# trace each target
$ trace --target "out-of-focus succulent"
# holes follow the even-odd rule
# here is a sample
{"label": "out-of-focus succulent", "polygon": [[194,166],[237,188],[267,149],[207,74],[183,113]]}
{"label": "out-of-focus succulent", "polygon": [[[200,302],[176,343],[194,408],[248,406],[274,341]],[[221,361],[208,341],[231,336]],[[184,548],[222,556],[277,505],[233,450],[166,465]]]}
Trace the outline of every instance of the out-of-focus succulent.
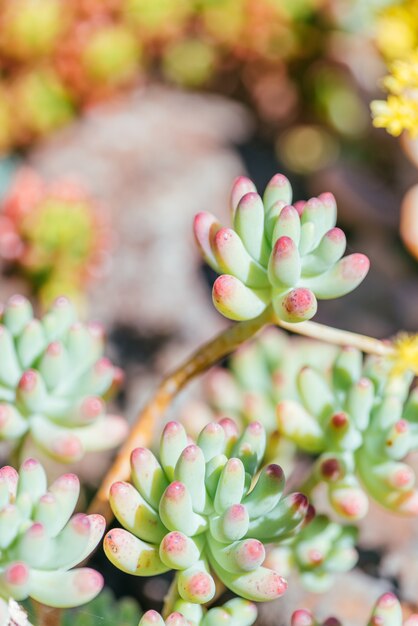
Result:
{"label": "out-of-focus succulent", "polygon": [[150,0],[122,0],[121,3],[123,16],[127,23],[137,31],[140,39],[146,42],[164,42],[180,35],[187,27],[188,22],[194,13],[194,8],[193,3],[188,0]]}
{"label": "out-of-focus succulent", "polygon": [[305,202],[298,202],[292,205],[292,189],[285,175],[276,174],[267,186],[262,199],[257,193],[254,183],[246,177],[239,177],[234,184],[231,196],[233,228],[222,228],[213,215],[202,211],[196,216],[194,227],[195,236],[204,259],[220,275],[213,285],[213,299],[215,307],[225,316],[235,320],[251,319],[261,314],[271,305],[277,318],[289,322],[298,322],[309,319],[316,313],[317,299],[327,299],[339,297],[351,291],[364,279],[369,267],[369,260],[362,254],[352,254],[342,259],[345,250],[346,240],[343,231],[336,227],[336,203],[332,194],[326,193]]}
{"label": "out-of-focus succulent", "polygon": [[101,539],[105,528],[105,519],[99,515],[77,514],[71,517],[79,496],[79,480],[74,474],[65,474],[52,483],[48,490],[45,471],[36,459],[26,459],[18,472],[8,465],[0,469],[0,541],[1,545],[0,566],[0,596],[7,600],[10,596],[19,601],[29,597],[49,606],[58,607],[77,606],[89,601],[98,594],[103,585],[102,575],[89,568],[71,569],[89,556]]}
{"label": "out-of-focus succulent", "polygon": [[110,244],[110,230],[99,206],[80,185],[70,181],[60,180],[50,183],[43,180],[35,171],[26,168],[19,171],[3,203],[3,211],[0,217],[0,255],[5,259],[14,263],[32,280],[44,306],[48,305],[62,293],[79,299],[88,281],[98,277],[106,261]]}
{"label": "out-of-focus succulent", "polygon": [[204,401],[195,401],[186,405],[182,411],[181,420],[191,437],[197,437],[198,433],[208,422],[230,416],[241,428],[254,421],[261,421],[268,435],[265,461],[279,463],[287,475],[294,469],[295,453],[295,445],[288,439],[278,434],[277,427],[276,409],[278,402],[284,399],[298,399],[296,376],[300,368],[307,365],[326,371],[330,368],[337,352],[335,347],[307,339],[294,337],[290,339],[281,331],[274,327],[269,327],[261,332],[257,338],[244,344],[228,359],[228,368],[215,367],[204,377]]}
{"label": "out-of-focus succulent", "polygon": [[[418,614],[411,614],[408,618],[404,620],[402,614],[402,608],[398,600],[394,594],[389,592],[381,596],[377,601],[374,607],[369,621],[367,626],[416,626],[418,623]],[[291,626],[341,626],[341,622],[336,617],[330,617],[324,620],[318,620],[309,610],[301,609],[293,613],[291,621]]]}
{"label": "out-of-focus succulent", "polygon": [[61,462],[73,462],[79,460],[86,452],[111,448],[118,445],[127,433],[127,424],[121,417],[107,414],[104,400],[117,386],[121,379],[121,371],[113,366],[107,358],[103,357],[104,335],[102,327],[96,323],[83,324],[77,321],[75,311],[70,302],[64,298],[58,299],[48,313],[40,320],[34,318],[31,304],[23,296],[14,296],[7,302],[0,319],[0,439],[12,441],[20,447],[26,439],[33,442],[44,452]]}
{"label": "out-of-focus succulent", "polygon": [[140,65],[141,49],[141,44],[132,32],[122,24],[103,21],[92,21],[75,25],[74,32],[62,42],[57,54],[56,63],[61,78],[80,103],[91,103],[109,96],[113,92],[130,83],[137,77]]}
{"label": "out-of-focus succulent", "polygon": [[35,67],[21,73],[9,84],[5,83],[5,89],[10,91],[13,104],[13,112],[15,127],[14,135],[18,145],[24,145],[57,129],[70,122],[75,115],[74,100],[59,76],[50,67]]}
{"label": "out-of-focus succulent", "polygon": [[138,621],[142,613],[136,601],[130,597],[125,597],[117,601],[110,589],[104,588],[102,592],[94,599],[80,609],[76,609],[65,611],[62,617],[62,626],[97,626],[98,620],[100,620],[100,626],[138,626]]}
{"label": "out-of-focus succulent", "polygon": [[334,575],[351,570],[356,564],[358,556],[354,546],[358,533],[356,528],[352,526],[343,526],[331,521],[325,516],[320,515],[315,517],[300,533],[283,545],[273,546],[267,554],[266,564],[273,569],[283,572],[288,575],[293,571],[297,571],[305,588],[316,593],[326,591],[334,583]]}
{"label": "out-of-focus succulent", "polygon": [[182,86],[189,87],[198,87],[202,85],[207,84],[214,73],[217,55],[216,50],[212,43],[196,38],[188,38],[171,44],[166,46],[162,58],[162,65],[165,76],[171,81]]}
{"label": "out-of-focus succulent", "polygon": [[311,13],[314,7],[312,0],[297,3],[284,1],[278,2],[272,2],[268,0],[222,0],[215,2],[211,0],[202,0],[199,4],[199,14],[203,31],[217,42],[222,47],[229,50],[230,54],[241,59],[263,59],[275,62],[294,56],[299,48],[298,36],[303,29],[303,22],[301,10],[299,16],[291,14],[296,13],[294,5],[298,4],[300,9],[304,6],[307,17]]}
{"label": "out-of-focus succulent", "polygon": [[[257,338],[242,345],[228,360],[228,369],[215,367],[207,375],[204,381],[205,399],[218,418],[228,416],[242,426],[254,421],[260,421],[269,434],[277,428],[276,408],[278,402],[284,399],[298,399],[296,376],[301,367],[309,365],[323,371],[329,370],[338,350],[333,346],[302,338],[294,337],[290,339],[286,334],[274,327],[269,327],[261,332]],[[193,424],[193,409],[187,423]]]}
{"label": "out-of-focus succulent", "polygon": [[362,354],[354,348],[348,347],[341,350],[334,363],[330,377],[312,367],[302,367],[297,377],[299,401],[285,400],[278,404],[278,427],[281,434],[295,443],[300,450],[318,455],[313,473],[309,480],[309,491],[321,482],[326,485],[330,502],[337,513],[346,518],[357,519],[365,515],[368,508],[368,494],[383,506],[398,513],[418,515],[418,493],[414,486],[415,476],[412,467],[401,461],[407,454],[418,447],[418,394],[415,389],[408,395],[412,374],[407,372],[397,375],[390,373],[393,366],[390,361],[375,357],[368,357],[363,365]]}
{"label": "out-of-focus succulent", "polygon": [[174,611],[164,620],[157,612],[152,610],[145,613],[139,623],[139,626],[218,626],[221,624],[227,626],[250,626],[255,622],[257,615],[257,611],[255,605],[240,598],[236,598],[225,603],[223,606],[212,608],[206,611],[199,605],[195,605],[178,599],[174,604]]}
{"label": "out-of-focus succulent", "polygon": [[152,576],[172,569],[179,570],[176,579],[179,594],[184,601],[199,604],[208,602],[215,594],[215,583],[211,571],[231,590],[239,596],[255,601],[273,600],[283,594],[287,586],[286,581],[276,572],[262,566],[266,552],[263,544],[282,541],[297,532],[304,523],[309,507],[305,495],[294,493],[282,498],[285,478],[280,467],[273,464],[265,466],[254,480],[265,451],[266,433],[259,422],[251,423],[239,438],[235,423],[229,419],[207,425],[198,437],[197,444],[190,443],[183,427],[178,422],[171,422],[165,427],[160,444],[159,461],[148,449],[140,448],[133,451],[131,459],[131,484],[120,482],[112,484],[109,500],[115,516],[125,529],[113,529],[105,536],[104,549],[110,561],[125,572],[140,576]]}
{"label": "out-of-focus succulent", "polygon": [[41,9],[38,0],[5,0],[0,6],[0,27],[1,33],[0,50],[3,55],[14,60],[33,62],[36,58],[48,56],[52,53],[59,38],[62,34],[66,27],[69,5],[61,0],[43,0]]}

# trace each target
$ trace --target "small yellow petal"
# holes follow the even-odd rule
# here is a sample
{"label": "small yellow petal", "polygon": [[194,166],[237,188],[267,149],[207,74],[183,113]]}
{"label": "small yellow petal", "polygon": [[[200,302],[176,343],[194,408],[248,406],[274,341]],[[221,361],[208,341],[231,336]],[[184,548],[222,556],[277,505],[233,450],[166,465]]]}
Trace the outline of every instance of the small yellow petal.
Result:
{"label": "small yellow petal", "polygon": [[396,375],[400,375],[408,371],[414,373],[415,376],[418,376],[418,335],[411,335],[404,333],[400,333],[394,342],[394,347],[395,351],[393,357],[391,357],[393,362],[392,373]]}

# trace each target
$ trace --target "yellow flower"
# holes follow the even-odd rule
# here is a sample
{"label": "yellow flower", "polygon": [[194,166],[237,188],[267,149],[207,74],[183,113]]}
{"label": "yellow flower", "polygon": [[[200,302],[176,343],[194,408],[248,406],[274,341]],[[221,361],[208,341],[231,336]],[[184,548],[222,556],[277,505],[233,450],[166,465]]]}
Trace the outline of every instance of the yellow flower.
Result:
{"label": "yellow flower", "polygon": [[399,136],[403,130],[408,130],[412,136],[418,135],[418,101],[406,97],[394,95],[389,95],[386,101],[380,100],[372,101],[371,106],[374,126],[378,128],[386,128],[387,131],[394,136]]}
{"label": "yellow flower", "polygon": [[383,11],[377,21],[376,30],[376,42],[379,49],[386,59],[399,59],[406,55],[418,45],[418,2],[415,0],[410,0],[399,6],[391,6]]}
{"label": "yellow flower", "polygon": [[393,93],[399,93],[405,89],[413,89],[418,87],[418,51],[414,50],[406,59],[394,61],[389,67],[391,75],[385,79],[385,85],[387,89]]}
{"label": "yellow flower", "polygon": [[402,3],[390,6],[383,10],[377,20],[376,29],[376,42],[379,49],[389,63],[389,74],[383,81],[383,85],[389,94],[386,101],[380,100],[371,103],[374,126],[387,129],[390,134],[398,137],[405,129],[413,136],[418,135],[418,0],[404,0]]}
{"label": "yellow flower", "polygon": [[418,376],[418,335],[412,335],[404,333],[400,333],[394,342],[394,354],[391,358],[393,362],[392,374],[396,376],[404,374],[406,372],[413,372],[415,376]]}

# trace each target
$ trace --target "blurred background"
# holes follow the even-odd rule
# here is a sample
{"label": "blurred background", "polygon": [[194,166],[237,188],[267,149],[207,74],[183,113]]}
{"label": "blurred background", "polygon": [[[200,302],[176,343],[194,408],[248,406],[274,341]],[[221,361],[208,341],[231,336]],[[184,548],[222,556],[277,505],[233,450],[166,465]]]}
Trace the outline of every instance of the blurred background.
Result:
{"label": "blurred background", "polygon": [[[0,0],[0,301],[15,293],[28,294],[40,312],[63,293],[76,300],[81,316],[98,319],[106,325],[112,358],[126,370],[126,382],[118,404],[131,421],[161,376],[226,324],[211,306],[211,287],[214,277],[201,260],[193,240],[191,225],[196,212],[208,209],[228,224],[228,197],[233,178],[246,172],[260,190],[278,170],[289,177],[298,200],[330,190],[337,198],[340,224],[347,234],[349,251],[362,251],[372,259],[369,278],[349,297],[322,303],[317,321],[379,337],[389,337],[400,330],[416,331],[418,308],[418,157],[416,88],[418,35],[418,2],[385,0]],[[408,523],[385,533],[385,515],[378,510],[364,533],[364,556],[356,575],[325,599],[326,614],[336,612],[365,620],[371,600],[382,588],[378,575],[401,587],[404,599],[415,603],[418,572],[412,582],[405,574],[411,549],[417,554],[416,530]],[[157,605],[166,589],[164,582],[148,581],[148,592],[126,579],[112,584],[118,594],[127,591]],[[277,624],[277,607],[262,612],[262,623]],[[401,84],[392,63],[410,64]],[[290,594],[279,604],[287,622],[286,603],[292,608],[298,603]],[[347,584],[360,602],[353,606]],[[377,128],[373,124],[370,102],[377,99],[373,111]],[[110,576],[123,577],[112,569]]]}

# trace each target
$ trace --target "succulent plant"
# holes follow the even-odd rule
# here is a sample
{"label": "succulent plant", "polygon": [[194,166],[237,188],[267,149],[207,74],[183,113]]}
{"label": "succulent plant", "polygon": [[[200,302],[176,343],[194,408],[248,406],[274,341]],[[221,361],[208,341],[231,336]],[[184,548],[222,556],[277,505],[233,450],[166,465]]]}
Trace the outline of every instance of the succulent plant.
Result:
{"label": "succulent plant", "polygon": [[66,25],[68,9],[65,3],[60,0],[43,0],[41,10],[37,0],[7,0],[1,4],[0,13],[0,26],[2,35],[1,42],[1,52],[7,57],[20,61],[28,61],[33,62],[34,58],[44,57],[53,53],[56,44]]}
{"label": "succulent plant", "polygon": [[[205,399],[218,417],[225,416],[230,417],[239,424],[245,425],[256,420],[261,422],[269,434],[277,428],[276,407],[278,402],[284,399],[298,399],[296,376],[300,368],[308,365],[324,371],[328,370],[336,355],[337,349],[333,346],[302,338],[289,338],[285,333],[274,327],[269,327],[261,332],[256,339],[243,344],[228,360],[228,368],[214,367],[206,376],[204,382]],[[188,422],[193,422],[193,409]]]}
{"label": "succulent plant", "polygon": [[140,38],[145,42],[152,41],[164,42],[180,35],[187,29],[189,20],[193,17],[194,11],[193,3],[188,0],[160,0],[156,2],[153,0],[122,0],[121,5],[124,18],[129,25],[135,28]]}
{"label": "succulent plant", "polygon": [[62,180],[47,183],[34,171],[28,168],[22,168],[17,174],[3,202],[3,210],[0,216],[0,254],[6,260],[18,266],[31,280],[44,306],[48,306],[62,293],[79,299],[88,282],[99,276],[106,261],[110,244],[110,229],[99,206],[83,187],[72,181]]}
{"label": "succulent plant", "polygon": [[[367,626],[416,626],[418,622],[418,614],[411,614],[407,619],[403,620],[401,604],[393,593],[388,592],[382,595],[377,601],[374,607],[369,621]],[[341,626],[341,622],[336,617],[330,617],[324,620],[318,620],[309,610],[301,609],[293,613],[291,621],[291,626]]]}
{"label": "succulent plant", "polygon": [[317,311],[317,299],[337,298],[353,290],[364,278],[368,271],[370,261],[362,254],[352,254],[342,259],[345,250],[346,240],[343,231],[335,226],[337,213],[335,200],[332,194],[326,193],[305,202],[297,202],[292,206],[292,189],[286,177],[277,173],[267,185],[262,199],[257,193],[254,183],[246,177],[239,177],[233,185],[231,197],[233,228],[223,228],[212,214],[201,212],[196,216],[194,226],[195,237],[204,259],[220,275],[213,285],[213,301],[216,308],[225,316],[234,320],[246,320],[260,316],[271,304],[277,319],[288,322],[298,322],[312,318]]}
{"label": "succulent plant", "polygon": [[269,0],[219,0],[215,2],[211,0],[200,0],[199,5],[199,13],[203,32],[218,43],[221,48],[228,51],[229,55],[245,61],[262,60],[274,63],[291,57],[298,53],[299,47],[298,39],[300,35],[299,30],[303,31],[303,18],[312,15],[315,4],[312,0],[303,0],[299,2],[269,2]]}
{"label": "succulent plant", "polygon": [[56,130],[69,123],[74,118],[75,112],[74,99],[55,71],[49,67],[35,67],[16,75],[9,83],[5,81],[5,89],[11,92],[13,107],[15,130],[14,134],[17,145],[25,145]]}
{"label": "succulent plant", "polygon": [[130,597],[125,597],[117,600],[109,588],[104,588],[99,595],[86,605],[79,609],[73,609],[65,612],[62,619],[62,626],[97,626],[99,618],[101,626],[138,626],[138,621],[142,613],[136,601]]}
{"label": "succulent plant", "polygon": [[113,93],[132,83],[139,73],[141,53],[141,43],[132,31],[123,24],[107,20],[92,20],[75,24],[68,37],[64,38],[57,52],[56,59],[56,66],[63,81],[79,104],[88,104],[106,98]]}
{"label": "succulent plant", "polygon": [[102,327],[96,323],[83,324],[77,321],[74,308],[66,298],[59,298],[48,313],[40,320],[34,318],[32,308],[28,300],[21,296],[14,296],[6,304],[0,318],[0,352],[2,356],[0,363],[0,438],[14,442],[20,449],[28,438],[44,452],[61,462],[69,463],[80,459],[86,452],[111,448],[118,445],[127,433],[127,424],[121,417],[107,414],[104,400],[117,386],[121,380],[121,371],[103,356],[104,337]]}
{"label": "succulent plant", "polygon": [[311,367],[305,367],[300,370],[297,377],[299,401],[285,400],[279,403],[277,408],[279,432],[297,445],[300,450],[318,455],[313,473],[309,480],[309,492],[320,483],[326,485],[330,503],[338,514],[348,519],[359,519],[367,513],[369,495],[386,508],[398,513],[418,515],[418,492],[414,486],[415,476],[412,467],[401,461],[407,454],[418,447],[418,394],[416,389],[408,395],[412,374],[393,375],[390,361],[377,357],[368,357],[363,364],[362,354],[351,346],[342,349],[336,358],[330,375]]}
{"label": "succulent plant", "polygon": [[251,423],[238,438],[237,426],[227,418],[219,423],[210,423],[201,431],[196,444],[189,442],[184,428],[177,422],[168,423],[162,435],[158,460],[148,449],[136,448],[131,455],[131,483],[117,482],[111,486],[109,500],[114,514],[125,529],[118,528],[110,530],[104,539],[104,550],[110,561],[123,571],[139,576],[152,576],[173,569],[178,571],[176,579],[179,594],[183,600],[196,604],[207,603],[215,594],[215,584],[211,571],[233,592],[246,599],[256,601],[271,600],[284,594],[287,583],[277,572],[263,567],[265,552],[264,544],[281,541],[293,535],[304,525],[308,511],[308,501],[302,494],[294,493],[283,498],[284,476],[280,466],[272,464],[265,466],[255,479],[265,451],[266,433],[259,422]]}
{"label": "succulent plant", "polygon": [[105,519],[99,515],[77,514],[70,518],[78,499],[80,486],[77,476],[73,474],[65,474],[53,482],[48,489],[45,471],[38,461],[30,458],[24,461],[19,472],[9,466],[0,468],[0,596],[6,600],[11,597],[18,601],[30,598],[52,607],[66,607],[77,606],[89,601],[98,594],[103,585],[102,576],[97,572],[89,568],[72,569],[89,555],[101,539],[105,528]]}
{"label": "succulent plant", "polygon": [[280,571],[288,575],[293,571],[297,572],[303,585],[307,590],[317,593],[325,591],[334,583],[334,575],[351,570],[356,564],[358,556],[354,546],[358,533],[357,529],[352,526],[343,526],[330,520],[326,516],[318,515],[293,538],[281,545],[272,547],[267,553],[266,564],[273,569]]}
{"label": "succulent plant", "polygon": [[217,56],[216,50],[212,43],[198,38],[189,38],[176,41],[166,46],[162,58],[162,66],[165,77],[169,80],[184,87],[198,87],[207,84],[215,72]]}
{"label": "succulent plant", "polygon": [[255,622],[257,615],[257,611],[255,605],[240,598],[236,598],[227,602],[222,606],[209,609],[208,611],[204,611],[200,605],[194,605],[178,599],[174,604],[174,611],[164,620],[157,612],[152,610],[145,613],[139,623],[139,626],[217,626],[220,624],[227,626],[250,626]]}

